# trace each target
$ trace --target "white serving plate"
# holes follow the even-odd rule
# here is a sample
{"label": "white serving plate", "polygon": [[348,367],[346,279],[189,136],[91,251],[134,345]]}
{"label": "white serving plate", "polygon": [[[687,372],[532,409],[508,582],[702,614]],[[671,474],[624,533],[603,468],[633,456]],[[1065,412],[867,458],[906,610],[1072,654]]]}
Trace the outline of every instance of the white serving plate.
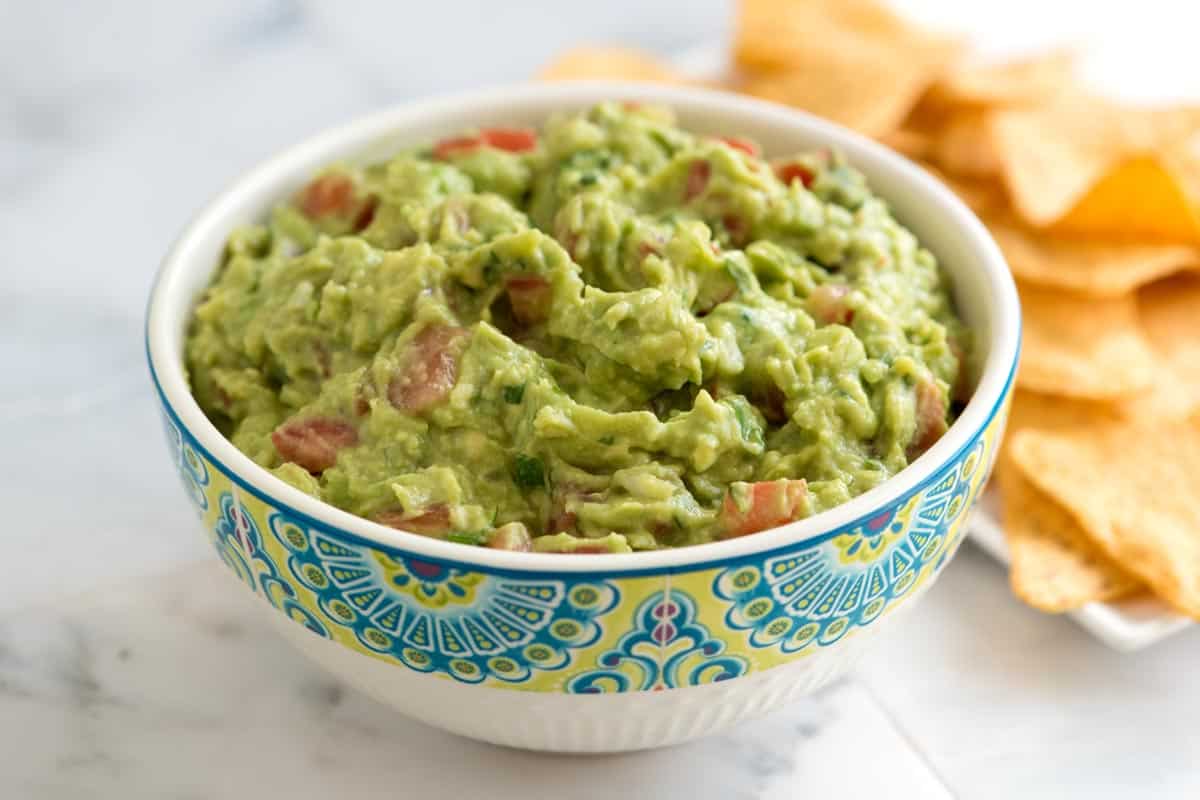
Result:
{"label": "white serving plate", "polygon": [[[1146,647],[1179,632],[1193,624],[1190,620],[1171,611],[1165,604],[1150,596],[1140,596],[1116,602],[1090,604],[1067,614],[1075,621],[1108,646],[1120,651],[1132,651]],[[1009,564],[1009,556],[999,514],[998,490],[994,486],[985,493],[968,522],[970,540],[1002,564]],[[712,78],[722,74],[729,65],[728,46],[721,42],[708,42],[682,52],[672,60],[676,68],[687,74],[702,78]]]}

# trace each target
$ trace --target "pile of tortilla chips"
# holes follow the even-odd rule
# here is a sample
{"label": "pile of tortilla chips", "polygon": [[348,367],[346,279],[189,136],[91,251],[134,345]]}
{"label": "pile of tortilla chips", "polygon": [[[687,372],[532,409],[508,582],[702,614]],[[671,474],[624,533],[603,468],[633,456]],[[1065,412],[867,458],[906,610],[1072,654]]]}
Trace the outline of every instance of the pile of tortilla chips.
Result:
{"label": "pile of tortilla chips", "polygon": [[[1053,613],[1149,591],[1182,613],[1200,619],[1200,108],[1147,109],[1123,107],[1095,96],[1076,81],[1072,54],[1057,52],[1002,64],[980,64],[953,38],[917,27],[873,0],[741,0],[733,56],[735,71],[719,82],[722,86],[808,110],[874,137],[922,163],[955,190],[992,230],[1018,283],[1024,314],[1023,352],[1007,438],[997,469],[1015,593],[1031,605]],[[543,72],[547,79],[602,78],[690,82],[676,71],[646,56],[619,49],[591,49],[566,55]]]}

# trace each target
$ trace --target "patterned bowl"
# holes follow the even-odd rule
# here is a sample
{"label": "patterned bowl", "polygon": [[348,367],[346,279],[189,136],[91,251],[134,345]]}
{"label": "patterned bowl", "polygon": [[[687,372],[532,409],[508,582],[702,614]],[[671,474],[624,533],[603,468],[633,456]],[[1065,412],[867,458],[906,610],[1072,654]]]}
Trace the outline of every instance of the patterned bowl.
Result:
{"label": "patterned bowl", "polygon": [[[414,718],[467,736],[537,750],[602,752],[664,746],[721,729],[813,691],[847,670],[871,639],[901,609],[911,608],[953,556],[964,533],[964,518],[987,478],[1003,427],[1018,352],[1019,312],[1015,290],[1001,256],[980,222],[938,182],[887,149],[829,123],[777,106],[717,92],[641,85],[584,82],[558,85],[527,85],[413,104],[358,120],[293,148],[242,178],[204,209],[167,256],[150,299],[147,326],[148,356],[171,453],[193,507],[221,558],[294,644],[338,676]],[[959,309],[976,334],[982,358],[975,396],[945,437],[902,473],[842,507],[754,536],[673,551],[579,557],[471,548],[390,529],[321,503],[283,483],[242,455],[209,423],[189,392],[180,354],[193,300],[210,279],[230,228],[258,217],[273,201],[296,190],[316,168],[332,161],[380,158],[397,147],[489,124],[540,124],[548,114],[615,97],[672,105],[690,130],[752,136],[770,153],[826,146],[839,147],[941,261],[954,282]]]}

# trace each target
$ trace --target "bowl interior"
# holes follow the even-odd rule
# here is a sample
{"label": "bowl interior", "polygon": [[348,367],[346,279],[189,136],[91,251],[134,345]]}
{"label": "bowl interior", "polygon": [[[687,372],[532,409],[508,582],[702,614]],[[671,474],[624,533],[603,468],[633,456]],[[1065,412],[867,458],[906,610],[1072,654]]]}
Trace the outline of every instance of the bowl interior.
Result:
{"label": "bowl interior", "polygon": [[[994,414],[1009,388],[1019,342],[1019,313],[1015,290],[1002,257],[981,223],[952,193],[922,170],[878,144],[825,121],[786,108],[725,93],[637,84],[583,82],[566,84],[524,85],[417,103],[373,115],[319,135],[287,151],[244,176],[200,213],[166,258],[152,294],[147,324],[148,350],[155,379],[168,405],[205,450],[255,487],[307,515],[367,539],[440,558],[518,569],[552,569],[556,571],[620,571],[713,561],[792,544],[863,518],[918,486],[970,442]],[[887,199],[896,215],[938,258],[951,281],[959,312],[975,334],[977,390],[964,412],[941,440],[899,475],[848,503],[815,516],[756,536],[668,551],[566,559],[556,554],[526,554],[471,548],[392,530],[323,504],[276,479],[239,452],[208,422],[188,391],[181,355],[192,304],[211,279],[230,229],[259,219],[272,204],[300,188],[315,170],[333,161],[365,162],[383,159],[398,149],[481,126],[512,124],[539,126],[554,112],[577,110],[608,98],[667,104],[674,108],[683,127],[701,133],[747,136],[760,142],[767,157],[823,147],[839,148],[866,177],[873,191]]]}

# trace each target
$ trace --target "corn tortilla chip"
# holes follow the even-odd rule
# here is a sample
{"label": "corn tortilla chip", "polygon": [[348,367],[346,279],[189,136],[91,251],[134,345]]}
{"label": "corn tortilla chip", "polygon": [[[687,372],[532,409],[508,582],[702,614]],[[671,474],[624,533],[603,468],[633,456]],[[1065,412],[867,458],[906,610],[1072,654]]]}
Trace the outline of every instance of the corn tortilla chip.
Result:
{"label": "corn tortilla chip", "polygon": [[879,136],[879,142],[914,160],[923,160],[929,158],[935,145],[935,140],[929,134],[914,128],[902,127]]}
{"label": "corn tortilla chip", "polygon": [[[1173,148],[1196,130],[1200,115],[1195,109],[1148,110],[1130,109],[1073,92],[1042,108],[997,111],[991,127],[1002,164],[1002,173],[1015,208],[1029,224],[1042,228],[1056,222],[1072,211],[1101,180],[1125,166],[1126,174],[1120,175],[1067,226],[1073,231],[1140,234],[1141,230],[1103,227],[1114,220],[1112,208],[1119,205],[1136,215],[1141,198],[1140,181],[1152,180],[1154,190],[1168,195],[1167,200],[1151,200],[1158,207],[1170,207],[1170,185],[1151,164],[1141,163],[1142,158]],[[1186,178],[1195,173],[1185,168],[1185,159],[1174,158],[1176,180],[1192,185]]]}
{"label": "corn tortilla chip", "polygon": [[1001,155],[997,147],[992,128],[993,115],[986,111],[973,110],[951,116],[933,137],[932,159],[946,170],[959,175],[974,177],[991,177],[999,174],[1002,167]]}
{"label": "corn tortilla chip", "polygon": [[541,70],[538,76],[541,80],[553,81],[558,80],[603,79],[662,82],[682,82],[682,77],[672,69],[650,56],[635,50],[615,47],[580,47],[561,54]]}
{"label": "corn tortilla chip", "polygon": [[1026,221],[1036,226],[1045,226],[1061,218],[1110,170],[1134,149],[1151,147],[1153,140],[1152,131],[1133,125],[1125,126],[1119,109],[1096,99],[1074,96],[1061,103],[1043,108],[998,113],[993,123],[997,147],[1001,154],[1004,176],[1014,206]]}
{"label": "corn tortilla chip", "polygon": [[765,99],[792,105],[875,137],[895,131],[925,91],[960,54],[958,42],[913,27],[879,4],[868,0],[746,0],[741,4],[734,52],[736,61],[746,71],[740,89]]}
{"label": "corn tortilla chip", "polygon": [[1176,421],[1125,421],[1059,432],[1034,430],[1020,431],[1012,441],[1012,457],[1025,477],[1073,514],[1092,541],[1096,542],[1108,556],[1145,582],[1159,597],[1187,615],[1200,619],[1200,500],[1196,477],[1200,472],[1200,417]]}
{"label": "corn tortilla chip", "polygon": [[1012,461],[1007,444],[1016,433],[1030,428],[1059,431],[1118,419],[1117,412],[1110,404],[1035,393],[1019,389],[1013,395],[1007,425],[1007,438],[996,467],[996,483],[1000,491],[1003,522],[1011,557],[1010,578],[1015,594],[1033,607],[1054,613],[1070,610],[1090,602],[1117,599],[1142,588],[1139,583],[1104,555],[1069,514],[1043,493],[1028,483]]}
{"label": "corn tortilla chip", "polygon": [[997,477],[1005,472],[1011,464],[1010,443],[1016,434],[1028,428],[1058,431],[1079,427],[1086,428],[1092,425],[1121,419],[1119,406],[1102,401],[1095,401],[1034,392],[1018,388],[1013,393],[1006,425],[1006,434],[997,461]]}
{"label": "corn tortilla chip", "polygon": [[[1150,390],[1149,406],[1157,418],[1187,416],[1200,409],[1200,276],[1186,275],[1159,282],[1143,289],[1139,294],[1139,306],[1141,322],[1156,358],[1156,379]],[[1136,401],[1130,400],[1130,407],[1137,409]],[[1146,413],[1144,405],[1140,413]]]}
{"label": "corn tortilla chip", "polygon": [[1174,163],[1160,155],[1147,155],[1126,160],[1098,181],[1069,211],[1054,227],[1058,230],[1075,234],[1130,237],[1179,242],[1200,242],[1200,197],[1189,196],[1184,180],[1174,168]]}
{"label": "corn tortilla chip", "polygon": [[1017,384],[1028,390],[1092,399],[1114,399],[1147,388],[1154,378],[1153,354],[1138,324],[1136,297],[1132,295],[1098,298],[1053,291],[1027,284],[1019,284],[1024,323],[1023,346]]}
{"label": "corn tortilla chip", "polygon": [[1143,589],[1141,582],[1104,554],[1089,538],[1072,515],[1027,481],[1021,473],[1011,466],[1002,466],[997,469],[997,481],[1001,490],[1003,523],[1010,555],[1010,582],[1015,594],[1030,606],[1051,613],[1060,613],[1076,609],[1088,603],[1120,599]]}
{"label": "corn tortilla chip", "polygon": [[1027,428],[1038,428],[1050,430],[1062,430],[1075,427],[1087,427],[1105,422],[1115,421],[1120,418],[1117,409],[1105,402],[1039,393],[1019,388],[1014,392],[1006,427],[1009,437]]}
{"label": "corn tortilla chip", "polygon": [[994,106],[1027,105],[1045,103],[1067,92],[1073,83],[1076,57],[1070,50],[1057,50],[1004,62],[964,66],[943,77],[931,90],[931,102],[947,106]]}
{"label": "corn tortilla chip", "polygon": [[997,216],[1007,208],[1007,200],[1002,186],[991,180],[976,178],[968,178],[947,173],[938,166],[926,163],[922,165],[937,177],[961,199],[975,213],[981,215]]}
{"label": "corn tortilla chip", "polygon": [[[795,71],[784,73],[758,73],[748,75],[741,87],[743,91],[761,98],[796,107],[871,136],[883,136],[898,127],[927,85],[930,67],[919,57],[911,61],[900,52],[873,54],[863,51],[840,53],[811,52],[812,63],[800,65]],[[866,68],[870,63],[889,77],[885,80]],[[884,66],[877,66],[882,59]]]}
{"label": "corn tortilla chip", "polygon": [[871,0],[742,0],[738,5],[734,54],[737,64],[757,69],[786,71],[811,60],[805,54],[813,43],[832,36],[835,45],[844,43],[885,45],[909,40],[924,41],[929,35],[911,25],[882,3]]}
{"label": "corn tortilla chip", "polygon": [[1126,294],[1143,285],[1187,268],[1200,268],[1200,250],[1184,245],[1162,244],[1112,243],[1052,235],[1030,230],[1008,215],[981,211],[981,216],[1004,254],[1014,276],[1027,283],[1063,289],[1096,296],[1113,296]]}

